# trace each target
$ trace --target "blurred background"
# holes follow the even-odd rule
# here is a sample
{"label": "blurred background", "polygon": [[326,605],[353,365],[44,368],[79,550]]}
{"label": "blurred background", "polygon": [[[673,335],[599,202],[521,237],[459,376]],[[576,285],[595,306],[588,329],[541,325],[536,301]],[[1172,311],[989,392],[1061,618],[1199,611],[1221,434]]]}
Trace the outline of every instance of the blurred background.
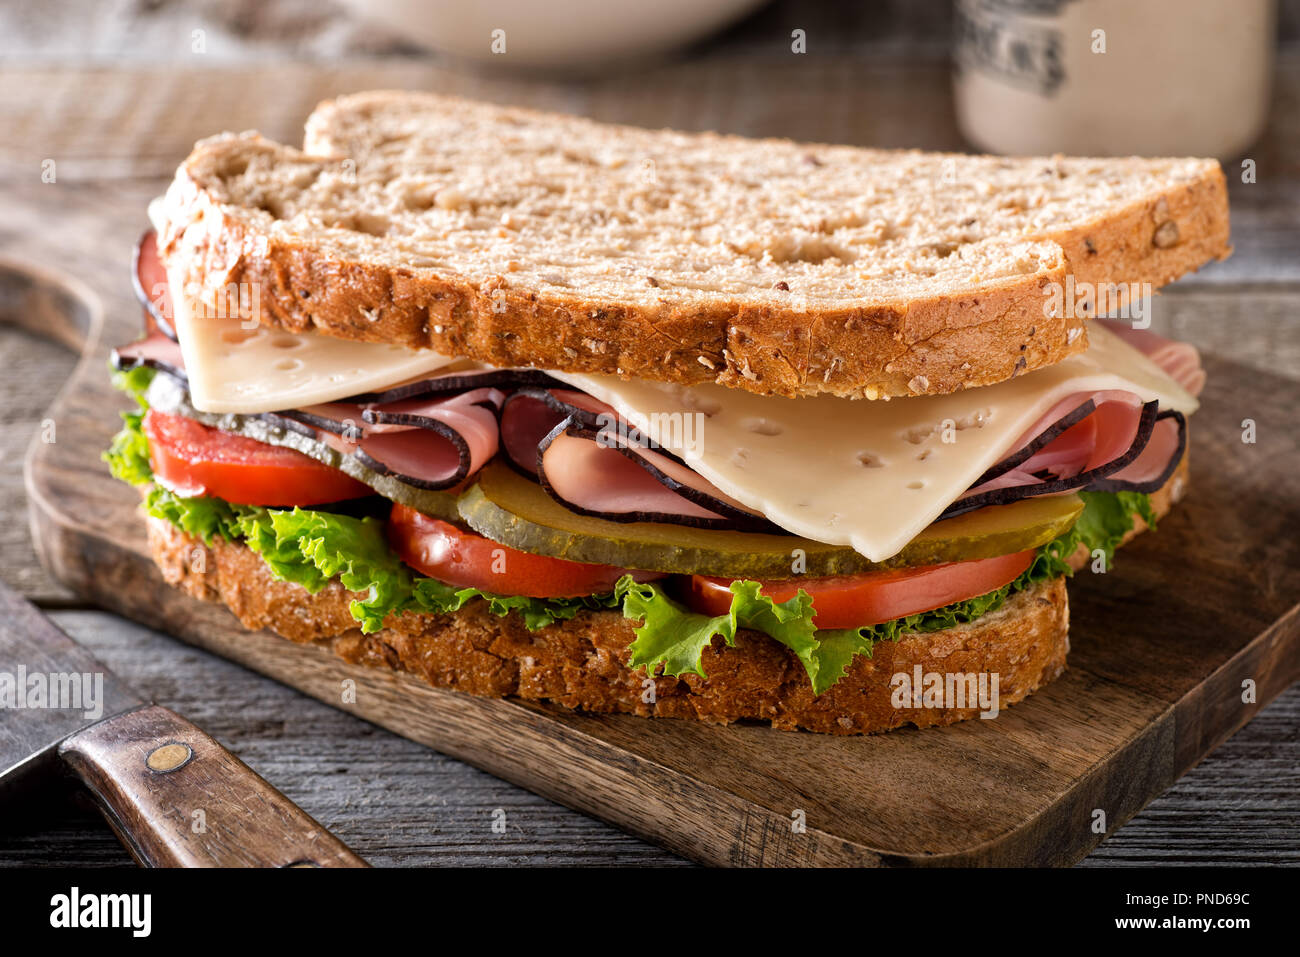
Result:
{"label": "blurred background", "polygon": [[[655,4],[595,0],[55,0],[0,7],[0,176],[23,178],[53,159],[63,182],[168,176],[196,139],[223,130],[255,129],[284,143],[300,142],[303,119],[320,99],[346,91],[383,87],[429,89],[637,124],[865,145],[1038,154],[1218,156],[1229,167],[1238,255],[1227,268],[1238,279],[1280,278],[1300,270],[1288,240],[1300,189],[1300,0],[803,0],[662,0]],[[1244,159],[1256,181],[1242,184]]]}
{"label": "blurred background", "polygon": [[[106,162],[130,146],[132,170],[165,172],[194,136],[231,126],[260,125],[264,134],[292,141],[317,97],[366,83],[440,89],[639,122],[853,143],[1016,152],[1196,154],[1233,158],[1257,140],[1271,113],[1295,126],[1295,103],[1273,83],[1275,68],[1294,70],[1292,58],[1300,46],[1300,0],[804,0],[661,0],[655,4],[585,0],[55,0],[39,4],[7,4],[0,12],[0,61],[8,68],[0,108],[9,125],[0,160],[27,163],[23,149],[44,133],[35,117],[66,118],[75,99],[79,124],[51,144],[100,143],[99,156],[83,145],[75,157]],[[137,86],[118,78],[100,82],[101,69],[143,77]]]}
{"label": "blurred background", "polygon": [[[145,209],[199,137],[252,128],[282,142],[301,143],[303,121],[318,101],[345,92],[376,88],[428,89],[636,124],[884,147],[1099,154],[1192,153],[1221,157],[1229,183],[1235,255],[1167,288],[1153,307],[1153,330],[1300,383],[1300,0],[575,0],[44,0],[0,6],[0,261],[76,279],[113,314],[139,316],[127,279],[131,247],[146,224]],[[24,450],[77,356],[17,310],[0,322],[0,577],[45,608],[135,687],[194,719],[322,821],[349,823],[340,835],[374,863],[673,863],[674,857],[650,845],[154,633],[82,605],[38,565],[28,536],[21,472]],[[1086,864],[1299,861],[1294,796],[1300,792],[1300,688],[1293,688],[1090,856]],[[125,854],[96,813],[57,807],[0,839],[0,863],[125,863]],[[500,806],[527,827],[487,841],[470,823]]]}

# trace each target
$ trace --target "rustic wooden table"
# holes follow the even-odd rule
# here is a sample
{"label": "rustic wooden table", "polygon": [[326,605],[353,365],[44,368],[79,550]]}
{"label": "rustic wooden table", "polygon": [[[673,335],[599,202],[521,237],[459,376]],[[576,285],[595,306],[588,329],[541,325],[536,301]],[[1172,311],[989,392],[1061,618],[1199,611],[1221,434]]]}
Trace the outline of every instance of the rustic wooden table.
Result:
{"label": "rustic wooden table", "polygon": [[[374,87],[429,88],[572,111],[628,122],[875,145],[962,149],[954,128],[942,44],[931,38],[869,54],[832,38],[827,55],[790,56],[787,5],[760,15],[756,22],[683,60],[591,81],[556,82],[451,69],[366,33],[361,47],[409,54],[400,58],[347,60],[329,66],[250,55],[239,62],[189,61],[173,50],[162,66],[136,48],[129,65],[65,67],[21,60],[11,31],[0,49],[10,63],[0,75],[0,179],[31,184],[31,208],[62,228],[85,229],[121,250],[121,276],[83,276],[112,308],[130,308],[126,267],[130,244],[143,226],[143,208],[196,138],[219,130],[253,128],[289,143],[299,138],[302,120],[317,100],[337,92]],[[79,603],[38,566],[28,536],[21,474],[23,451],[75,359],[65,347],[0,323],[0,577],[51,612],[56,620],[144,695],[172,707],[201,725],[375,865],[685,864],[665,851],[349,716],[218,658]],[[1179,283],[1156,301],[1154,326],[1214,352],[1300,379],[1300,54],[1283,51],[1269,130],[1251,152],[1259,180],[1242,184],[1239,168],[1229,166],[1236,256]],[[1092,854],[1083,866],[1171,863],[1300,863],[1300,687],[1292,688]],[[75,791],[53,790],[22,813],[0,816],[0,865],[127,865],[130,859],[103,822]],[[59,245],[6,217],[0,221],[0,255],[60,268]],[[492,814],[506,809],[508,832],[492,833]],[[42,162],[57,163],[56,183],[41,183]]]}

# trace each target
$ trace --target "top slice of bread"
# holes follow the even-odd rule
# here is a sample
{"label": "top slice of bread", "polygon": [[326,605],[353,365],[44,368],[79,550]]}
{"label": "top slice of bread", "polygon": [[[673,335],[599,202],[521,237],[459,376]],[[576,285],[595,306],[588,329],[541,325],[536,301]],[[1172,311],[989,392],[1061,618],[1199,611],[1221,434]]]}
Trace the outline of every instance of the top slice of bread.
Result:
{"label": "top slice of bread", "polygon": [[168,191],[160,250],[167,264],[207,291],[255,283],[262,322],[287,329],[432,349],[501,365],[609,373],[690,384],[709,380],[763,394],[866,396],[942,393],[997,382],[1084,349],[1084,308],[1052,314],[1047,296],[1072,273],[1081,294],[1097,283],[1158,286],[1229,252],[1225,179],[1217,161],[1193,159],[1019,159],[871,149],[640,129],[426,94],[377,91],[321,104],[308,122],[304,153],[247,133],[199,142]]}

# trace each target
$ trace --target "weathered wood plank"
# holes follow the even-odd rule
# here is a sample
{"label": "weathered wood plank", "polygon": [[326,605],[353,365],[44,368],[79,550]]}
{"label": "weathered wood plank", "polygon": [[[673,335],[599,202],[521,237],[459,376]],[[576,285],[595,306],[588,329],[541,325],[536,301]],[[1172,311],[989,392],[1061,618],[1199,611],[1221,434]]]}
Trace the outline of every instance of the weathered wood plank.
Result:
{"label": "weathered wood plank", "polygon": [[0,322],[0,440],[0,571],[6,582],[33,601],[49,604],[74,600],[72,592],[49,576],[36,557],[26,516],[26,495],[23,483],[23,461],[27,445],[44,428],[57,441],[57,424],[46,420],[46,411],[59,386],[75,364],[75,355],[56,343]]}
{"label": "weathered wood plank", "polygon": [[[392,866],[517,866],[521,864],[666,866],[686,863],[668,852],[321,703],[224,660],[107,613],[63,611],[54,619],[141,693],[180,712],[208,731],[373,864]],[[1292,688],[1086,858],[1084,866],[1227,863],[1300,863],[1299,807],[1300,783],[1300,687]],[[131,861],[93,808],[79,806],[61,791],[20,814],[4,816],[11,825],[0,831],[0,866],[68,864],[131,866]],[[491,831],[492,813],[505,810],[506,833]]]}

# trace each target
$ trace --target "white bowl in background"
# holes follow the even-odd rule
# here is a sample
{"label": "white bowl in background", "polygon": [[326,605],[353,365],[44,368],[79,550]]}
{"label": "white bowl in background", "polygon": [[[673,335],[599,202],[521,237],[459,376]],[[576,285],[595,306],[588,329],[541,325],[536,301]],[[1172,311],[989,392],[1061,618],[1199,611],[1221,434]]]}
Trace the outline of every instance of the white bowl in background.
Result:
{"label": "white bowl in background", "polygon": [[[358,16],[388,26],[413,42],[456,56],[508,66],[556,68],[580,72],[621,60],[652,56],[700,39],[761,5],[762,0],[514,0],[343,0],[344,5]],[[499,50],[503,39],[505,52],[494,52],[494,39]]]}

